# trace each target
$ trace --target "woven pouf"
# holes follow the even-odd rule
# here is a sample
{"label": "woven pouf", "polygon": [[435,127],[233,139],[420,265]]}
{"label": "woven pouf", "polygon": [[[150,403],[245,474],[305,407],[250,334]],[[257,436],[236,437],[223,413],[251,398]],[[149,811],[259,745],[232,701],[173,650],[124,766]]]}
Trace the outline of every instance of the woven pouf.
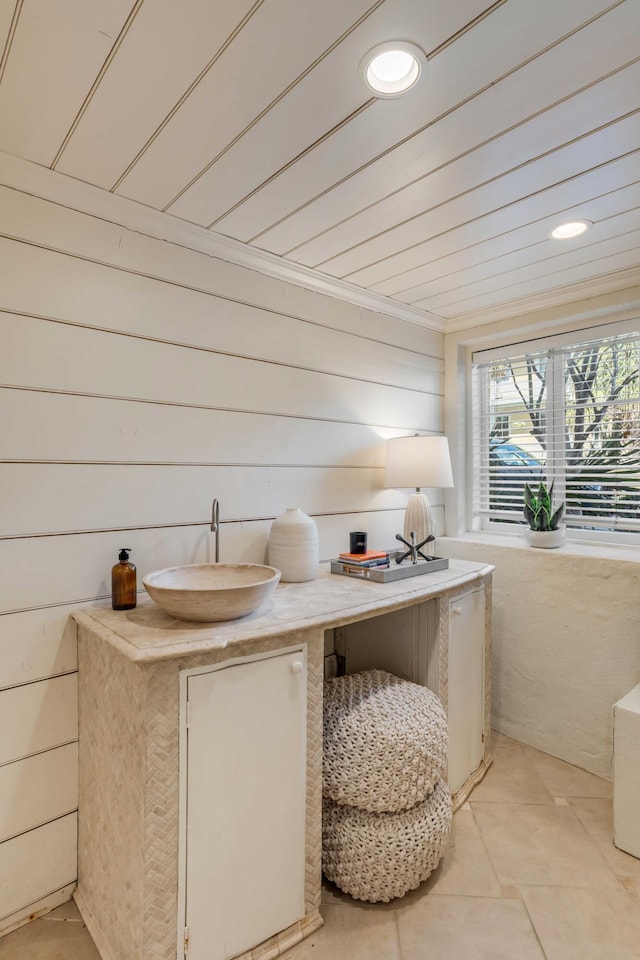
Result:
{"label": "woven pouf", "polygon": [[337,802],[372,812],[395,812],[409,809],[426,798],[444,771],[447,755],[447,719],[438,697],[425,687],[399,678],[378,669],[339,677],[324,683],[323,795]]}
{"label": "woven pouf", "polygon": [[439,779],[431,795],[411,809],[400,813],[372,813],[323,800],[323,835],[322,866],[326,877],[355,899],[373,902],[387,902],[417,887],[432,873],[444,854],[449,838],[452,815],[451,799],[447,786]]}

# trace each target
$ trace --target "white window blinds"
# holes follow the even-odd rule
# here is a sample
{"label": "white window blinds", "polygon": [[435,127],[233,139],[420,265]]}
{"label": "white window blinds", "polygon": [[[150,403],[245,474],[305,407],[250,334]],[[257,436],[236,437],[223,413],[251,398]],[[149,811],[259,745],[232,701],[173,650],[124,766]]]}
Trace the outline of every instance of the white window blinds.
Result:
{"label": "white window blinds", "polygon": [[510,356],[473,364],[474,517],[476,525],[522,522],[524,483],[554,482],[554,501],[567,503],[564,521],[569,528],[594,531],[605,539],[607,531],[640,532],[640,331],[606,338]]}

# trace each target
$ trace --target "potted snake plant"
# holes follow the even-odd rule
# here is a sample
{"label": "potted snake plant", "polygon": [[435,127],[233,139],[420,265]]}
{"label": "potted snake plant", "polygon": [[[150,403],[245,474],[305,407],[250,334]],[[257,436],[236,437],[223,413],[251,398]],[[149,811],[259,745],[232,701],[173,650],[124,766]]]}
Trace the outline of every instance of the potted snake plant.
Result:
{"label": "potted snake plant", "polygon": [[565,528],[558,525],[565,509],[564,502],[554,510],[553,505],[553,482],[549,489],[544,482],[540,482],[536,492],[533,491],[529,484],[525,484],[524,493],[524,516],[529,528],[525,530],[525,538],[531,546],[543,548],[552,548],[560,546],[566,539]]}

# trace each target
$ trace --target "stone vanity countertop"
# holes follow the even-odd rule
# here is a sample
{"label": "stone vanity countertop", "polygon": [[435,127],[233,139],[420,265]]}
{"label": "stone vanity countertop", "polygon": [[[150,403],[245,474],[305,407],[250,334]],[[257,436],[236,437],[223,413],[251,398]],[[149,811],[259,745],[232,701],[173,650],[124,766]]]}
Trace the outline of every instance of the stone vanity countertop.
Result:
{"label": "stone vanity countertop", "polygon": [[129,660],[148,663],[226,649],[255,640],[260,640],[316,628],[332,628],[410,605],[421,599],[427,600],[483,579],[494,569],[491,565],[451,559],[449,569],[387,583],[383,583],[332,574],[328,564],[322,564],[316,579],[303,583],[280,583],[269,601],[252,614],[237,620],[218,623],[189,623],[172,618],[145,596],[135,609],[115,612],[110,605],[92,607],[74,612],[74,619],[100,636]]}

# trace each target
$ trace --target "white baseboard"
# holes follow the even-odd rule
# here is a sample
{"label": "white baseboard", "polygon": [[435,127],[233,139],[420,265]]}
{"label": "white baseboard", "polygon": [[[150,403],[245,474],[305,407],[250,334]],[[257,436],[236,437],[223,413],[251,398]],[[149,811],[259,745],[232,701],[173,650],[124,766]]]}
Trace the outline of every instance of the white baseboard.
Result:
{"label": "white baseboard", "polygon": [[22,926],[49,912],[58,906],[70,900],[76,887],[75,881],[8,916],[0,920],[0,937],[7,935]]}

